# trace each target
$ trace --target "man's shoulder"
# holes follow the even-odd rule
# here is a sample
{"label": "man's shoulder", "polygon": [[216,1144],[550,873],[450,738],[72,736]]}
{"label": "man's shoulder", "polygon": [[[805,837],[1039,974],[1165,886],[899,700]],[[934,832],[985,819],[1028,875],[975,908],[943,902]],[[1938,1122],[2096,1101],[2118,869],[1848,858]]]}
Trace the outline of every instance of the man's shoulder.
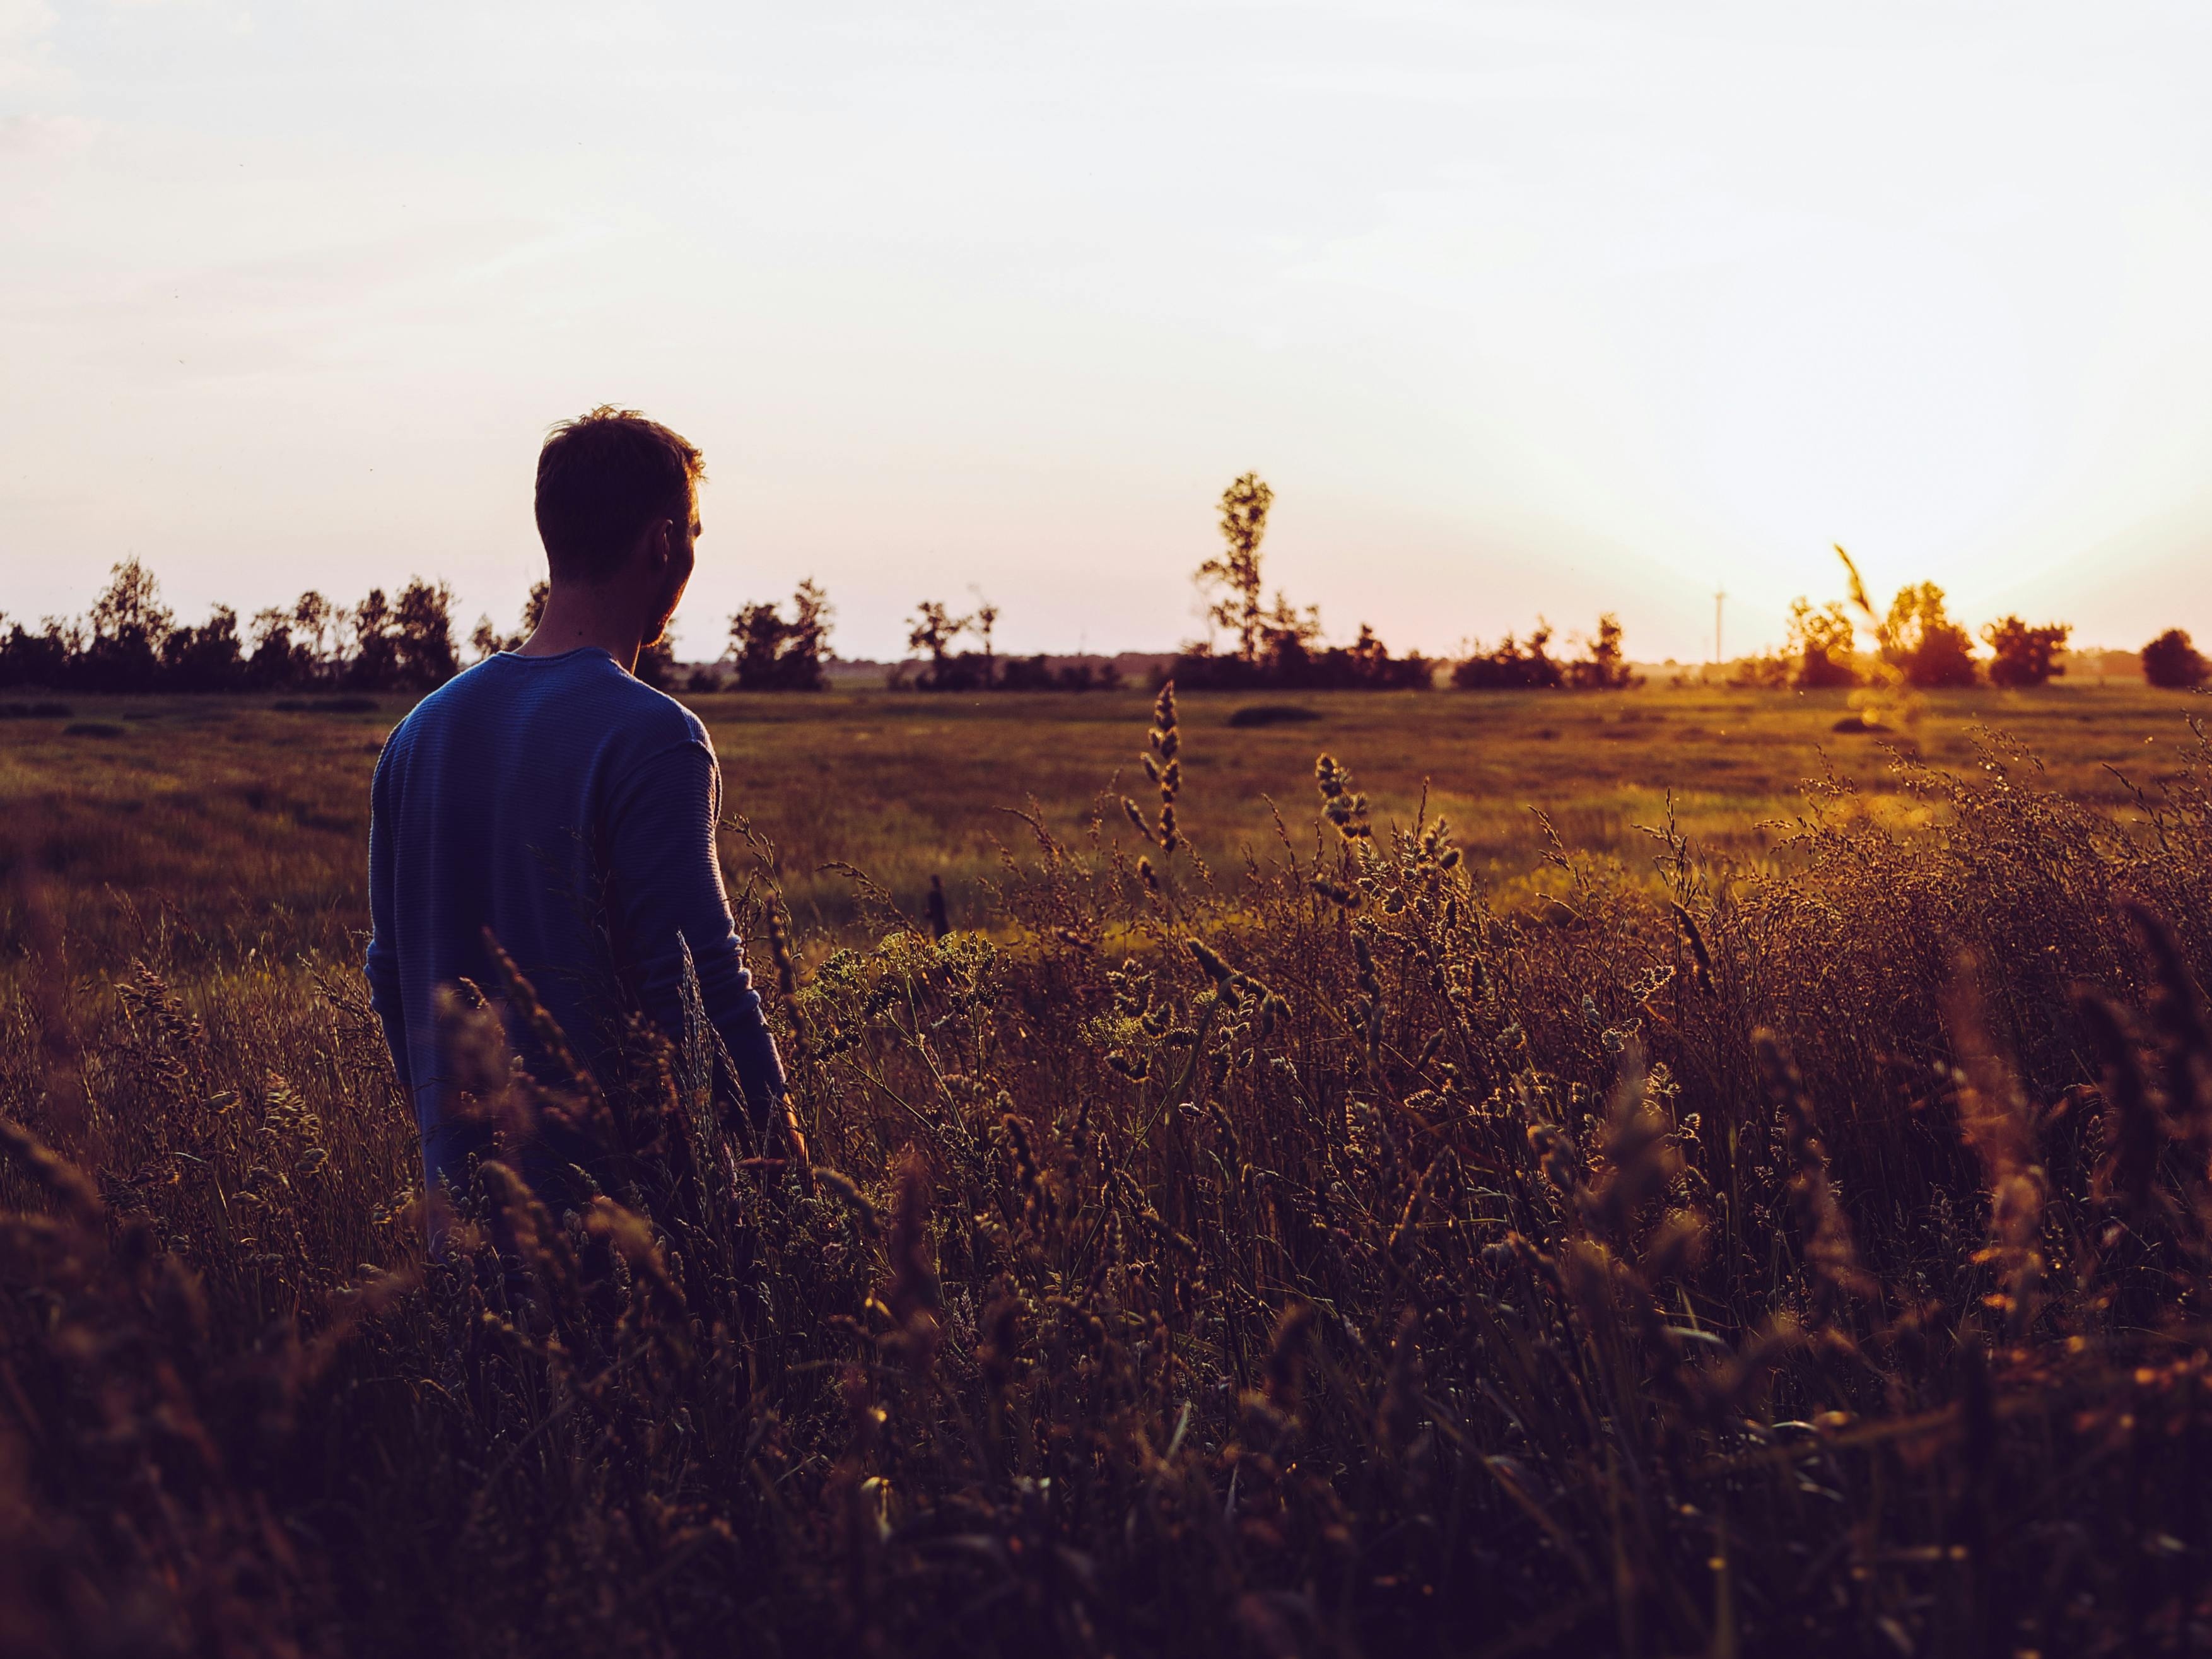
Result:
{"label": "man's shoulder", "polygon": [[684,705],[634,677],[605,653],[590,649],[542,659],[500,653],[472,666],[423,698],[394,732],[393,738],[454,724],[467,725],[488,717],[505,724],[524,709],[534,709],[578,731],[596,730],[630,744],[659,748],[690,741],[707,744],[705,727]]}
{"label": "man's shoulder", "polygon": [[702,722],[680,702],[636,678],[603,652],[577,653],[549,678],[549,694],[557,706],[557,716],[578,732],[592,732],[603,757],[618,768],[641,764],[671,749],[696,745],[712,757],[712,746]]}
{"label": "man's shoulder", "polygon": [[662,747],[690,741],[712,750],[706,728],[696,714],[675,698],[617,668],[623,687],[622,692],[621,717],[641,742]]}

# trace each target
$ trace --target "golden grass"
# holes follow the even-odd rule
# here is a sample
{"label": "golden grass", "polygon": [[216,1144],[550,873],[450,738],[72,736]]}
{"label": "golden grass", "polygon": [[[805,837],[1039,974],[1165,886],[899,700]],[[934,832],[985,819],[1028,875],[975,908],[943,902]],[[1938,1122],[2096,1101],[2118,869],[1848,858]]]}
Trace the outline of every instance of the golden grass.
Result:
{"label": "golden grass", "polygon": [[[641,1041],[605,1078],[482,1084],[510,1142],[544,1113],[603,1119],[600,1198],[557,1216],[487,1163],[454,1260],[422,1261],[409,1125],[354,973],[370,746],[395,714],[285,714],[242,700],[79,707],[122,735],[66,737],[61,720],[0,723],[9,876],[0,946],[0,1645],[11,1651],[1690,1652],[2181,1651],[2208,1620],[2204,1300],[2212,1285],[2212,808],[2184,697],[2072,688],[1929,698],[1914,768],[1832,731],[1839,702],[1721,693],[1316,698],[1312,725],[1231,730],[1236,699],[1181,698],[1167,755],[1139,697],[703,699],[749,837],[726,853],[793,1066],[793,1126],[723,1126],[689,1048]],[[1144,755],[1180,763],[1169,848]],[[769,959],[769,907],[789,904],[796,953]],[[1977,714],[2026,740],[1972,746]],[[1141,842],[1108,791],[1144,799]],[[924,921],[941,873],[953,928]]]}

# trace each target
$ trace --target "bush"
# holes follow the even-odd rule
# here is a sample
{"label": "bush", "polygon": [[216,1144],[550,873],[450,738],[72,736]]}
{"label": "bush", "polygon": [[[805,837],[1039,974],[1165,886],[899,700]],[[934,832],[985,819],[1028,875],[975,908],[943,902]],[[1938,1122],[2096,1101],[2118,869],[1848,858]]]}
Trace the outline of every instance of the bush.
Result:
{"label": "bush", "polygon": [[726,659],[735,662],[737,689],[743,690],[821,690],[827,684],[823,665],[834,612],[824,591],[810,579],[799,584],[791,602],[792,615],[787,619],[775,604],[749,604],[732,617]]}
{"label": "bush", "polygon": [[2008,687],[2041,685],[2064,673],[2063,666],[2057,659],[2071,632],[2069,625],[2057,623],[2033,628],[2014,614],[1984,626],[1981,637],[1993,648],[1989,674],[1992,684]]}
{"label": "bush", "polygon": [[1346,647],[1320,647],[1318,621],[1311,612],[1291,614],[1280,606],[1274,616],[1263,616],[1254,658],[1214,655],[1202,647],[1188,647],[1172,668],[1172,679],[1183,690],[1377,690],[1433,689],[1437,664],[1418,652],[1395,658],[1368,624],[1362,624],[1354,643]]}
{"label": "bush", "polygon": [[1792,603],[1785,654],[1796,663],[1790,678],[1798,690],[1833,689],[1856,685],[1859,676],[1853,659],[1856,635],[1847,609],[1839,602],[1832,602],[1816,611],[1802,595]]}
{"label": "bush", "polygon": [[2212,673],[2212,665],[2196,651],[2189,633],[2175,628],[2161,635],[2142,648],[2141,658],[2145,679],[2151,686],[2169,689],[2189,689],[2203,684]]}
{"label": "bush", "polygon": [[1450,682],[1455,690],[1555,689],[1564,684],[1565,672],[1560,664],[1548,655],[1547,647],[1553,634],[1548,625],[1540,623],[1524,644],[1510,632],[1498,647],[1486,652],[1477,643],[1468,656],[1454,665]]}
{"label": "bush", "polygon": [[1571,689],[1581,690],[1613,690],[1628,689],[1638,682],[1626,660],[1622,643],[1623,631],[1616,616],[1608,612],[1601,617],[1596,634],[1586,645],[1584,656],[1566,664],[1567,684]]}
{"label": "bush", "polygon": [[1614,614],[1601,615],[1595,635],[1587,642],[1583,656],[1563,663],[1547,654],[1553,629],[1541,620],[1524,644],[1510,633],[1498,647],[1485,652],[1477,641],[1468,656],[1454,665],[1450,684],[1458,690],[1572,689],[1581,690],[1625,690],[1638,682],[1626,661],[1621,626]]}
{"label": "bush", "polygon": [[1972,642],[1964,628],[1948,619],[1943,591],[1932,581],[1900,589],[1877,631],[1879,652],[1883,660],[1899,671],[1907,684],[1922,689],[1972,686],[1977,683],[1978,670],[1972,654]]}

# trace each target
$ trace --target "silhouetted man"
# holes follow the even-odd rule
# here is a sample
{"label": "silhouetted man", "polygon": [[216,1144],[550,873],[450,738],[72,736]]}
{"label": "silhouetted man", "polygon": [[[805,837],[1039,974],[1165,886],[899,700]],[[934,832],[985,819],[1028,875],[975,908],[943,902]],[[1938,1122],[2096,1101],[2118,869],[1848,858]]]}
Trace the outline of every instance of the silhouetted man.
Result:
{"label": "silhouetted man", "polygon": [[[370,844],[369,986],[401,1079],[412,1092],[434,1206],[441,1182],[458,1185],[489,1131],[456,1115],[438,1027],[438,991],[465,977],[495,994],[500,983],[482,939],[488,927],[586,1060],[605,1052],[626,999],[680,1036],[682,961],[688,943],[706,1016],[722,1037],[744,1093],[760,1113],[783,1092],[783,1074],[732,926],[714,845],[721,784],[704,726],[684,707],[632,676],[641,649],[661,640],[694,568],[701,453],[678,434],[634,412],[602,407],[553,430],[538,457],[535,514],[550,567],[550,590],[537,628],[519,650],[495,654],[426,697],[389,737],[374,777]],[[592,1149],[556,1143],[532,1146],[523,1170],[545,1198],[564,1201],[566,1164],[589,1160]],[[509,1022],[510,1040],[528,1054],[529,1035]]]}

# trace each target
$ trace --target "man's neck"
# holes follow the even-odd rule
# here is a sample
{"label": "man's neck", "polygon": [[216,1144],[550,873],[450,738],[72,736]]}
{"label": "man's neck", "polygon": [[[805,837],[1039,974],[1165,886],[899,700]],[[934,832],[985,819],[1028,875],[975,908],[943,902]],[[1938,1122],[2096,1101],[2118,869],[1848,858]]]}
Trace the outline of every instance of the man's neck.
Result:
{"label": "man's neck", "polygon": [[552,656],[582,648],[598,648],[609,653],[626,672],[634,672],[641,647],[641,631],[635,619],[621,614],[617,607],[608,605],[605,595],[587,589],[563,589],[556,586],[549,595],[539,623],[516,653],[526,657]]}

